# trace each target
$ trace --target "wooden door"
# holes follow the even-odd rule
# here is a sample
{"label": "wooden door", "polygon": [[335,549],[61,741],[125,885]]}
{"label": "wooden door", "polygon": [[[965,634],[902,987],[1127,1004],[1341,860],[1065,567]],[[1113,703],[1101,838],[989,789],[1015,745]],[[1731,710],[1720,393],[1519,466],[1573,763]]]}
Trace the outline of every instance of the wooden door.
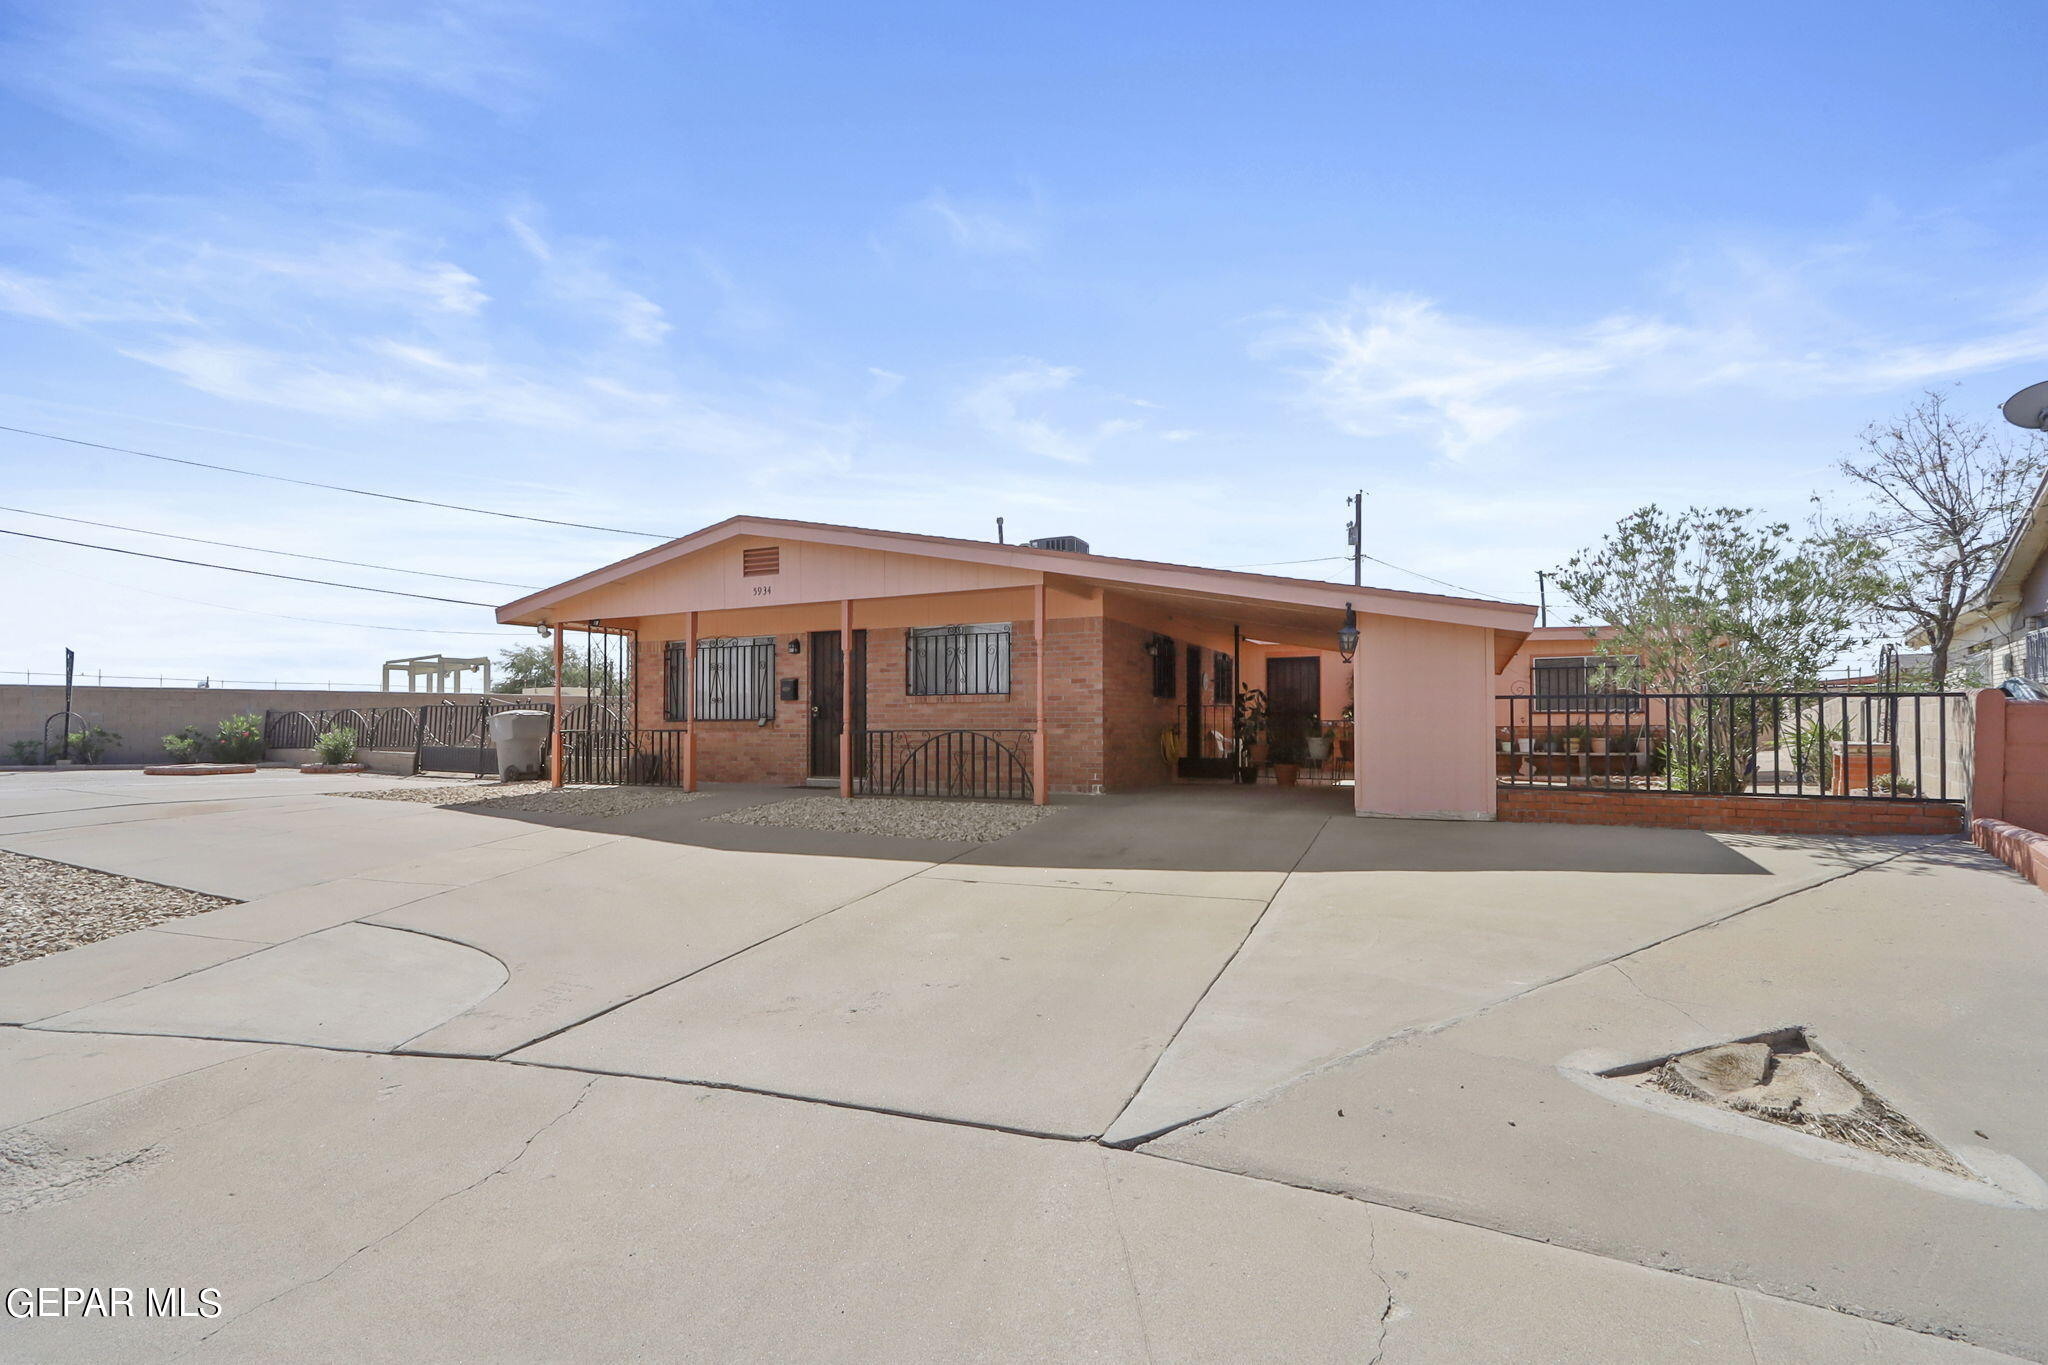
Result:
{"label": "wooden door", "polygon": [[1271,761],[1300,764],[1306,760],[1306,740],[1318,716],[1321,695],[1320,658],[1311,656],[1270,658],[1267,662],[1268,722],[1269,727],[1268,748]]}

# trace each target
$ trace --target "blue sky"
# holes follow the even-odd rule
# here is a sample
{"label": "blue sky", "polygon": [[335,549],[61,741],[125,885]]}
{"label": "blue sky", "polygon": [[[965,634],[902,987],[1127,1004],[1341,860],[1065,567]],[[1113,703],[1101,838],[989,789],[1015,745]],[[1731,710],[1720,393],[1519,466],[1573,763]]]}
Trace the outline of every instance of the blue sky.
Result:
{"label": "blue sky", "polygon": [[[741,511],[970,536],[1080,534],[1104,552],[1230,566],[1341,554],[1345,495],[1366,487],[1368,552],[1488,594],[1530,600],[1534,578],[1642,502],[1758,505],[1797,518],[1862,428],[1937,384],[1975,414],[2048,371],[2047,143],[2041,105],[2048,16],[2036,3],[1728,5],[1136,5],[302,4],[153,2],[9,5],[0,34],[0,422],[174,455],[569,519],[679,533]],[[0,569],[20,610],[0,648],[0,669],[53,669],[69,643],[90,671],[301,681],[370,681],[381,658],[512,644],[482,610],[279,583],[0,537]],[[352,499],[0,434],[0,503],[38,511],[525,584],[549,583],[647,542]],[[0,513],[0,527],[491,602],[517,591],[315,566]],[[1369,582],[1430,585],[1372,565]]]}

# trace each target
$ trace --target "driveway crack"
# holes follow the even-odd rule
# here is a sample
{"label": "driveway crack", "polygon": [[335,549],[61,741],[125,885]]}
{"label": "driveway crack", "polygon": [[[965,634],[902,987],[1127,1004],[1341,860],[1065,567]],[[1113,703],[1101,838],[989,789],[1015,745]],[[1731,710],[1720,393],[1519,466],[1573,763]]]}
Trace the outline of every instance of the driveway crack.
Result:
{"label": "driveway crack", "polygon": [[582,1086],[569,1104],[530,1133],[512,1156],[495,1168],[460,1188],[436,1197],[393,1228],[351,1251],[318,1277],[291,1285],[265,1298],[245,1311],[223,1321],[198,1339],[191,1349],[195,1350],[228,1325],[247,1319],[273,1303],[297,1292],[314,1286],[333,1276],[354,1260],[392,1239],[442,1205],[473,1192],[518,1164],[542,1136],[578,1110],[599,1078],[593,1076]]}

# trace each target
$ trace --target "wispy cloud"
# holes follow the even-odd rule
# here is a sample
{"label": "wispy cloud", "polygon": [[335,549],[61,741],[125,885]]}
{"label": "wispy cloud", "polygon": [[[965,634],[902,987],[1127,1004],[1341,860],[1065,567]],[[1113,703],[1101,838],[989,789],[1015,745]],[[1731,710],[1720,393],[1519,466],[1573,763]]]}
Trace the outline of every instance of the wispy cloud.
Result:
{"label": "wispy cloud", "polygon": [[1360,292],[1336,308],[1295,318],[1262,340],[1261,352],[1307,358],[1300,368],[1306,400],[1338,429],[1360,437],[1417,431],[1451,461],[1460,461],[1526,427],[1595,401],[1653,401],[1660,395],[1696,393],[1719,386],[1778,397],[1904,389],[2007,365],[2048,350],[2048,325],[2037,310],[1985,304],[1955,333],[1940,339],[1904,338],[1858,319],[1806,284],[1800,266],[1765,268],[1752,259],[1710,289],[1690,288],[1667,314],[1613,313],[1578,324],[1535,325],[1451,313],[1426,296]]}
{"label": "wispy cloud", "polygon": [[507,216],[507,226],[526,252],[540,265],[545,289],[557,300],[605,320],[624,340],[644,345],[657,345],[673,330],[662,307],[640,293],[621,284],[604,264],[605,243],[587,239],[549,240],[535,223],[537,211],[530,207]]}
{"label": "wispy cloud", "polygon": [[188,115],[203,105],[245,117],[271,134],[304,143],[321,143],[337,131],[408,141],[423,131],[398,96],[422,91],[506,113],[529,99],[536,78],[515,55],[515,39],[542,24],[555,24],[542,7],[516,0],[443,0],[419,5],[357,0],[319,7],[261,0],[145,0],[141,3],[49,7],[0,53],[0,77],[30,97],[105,131],[158,144],[189,144],[196,134]]}
{"label": "wispy cloud", "polygon": [[1143,423],[1123,417],[1065,425],[1056,424],[1046,409],[1046,401],[1069,389],[1079,372],[1071,367],[1054,366],[1036,359],[1024,361],[973,386],[960,400],[960,409],[992,437],[1032,454],[1069,463],[1086,463],[1103,443],[1139,429]]}
{"label": "wispy cloud", "polygon": [[982,203],[970,204],[961,202],[943,190],[935,190],[917,205],[918,212],[931,222],[936,223],[947,240],[961,251],[980,256],[1035,255],[1040,245],[1035,204],[1029,210]]}

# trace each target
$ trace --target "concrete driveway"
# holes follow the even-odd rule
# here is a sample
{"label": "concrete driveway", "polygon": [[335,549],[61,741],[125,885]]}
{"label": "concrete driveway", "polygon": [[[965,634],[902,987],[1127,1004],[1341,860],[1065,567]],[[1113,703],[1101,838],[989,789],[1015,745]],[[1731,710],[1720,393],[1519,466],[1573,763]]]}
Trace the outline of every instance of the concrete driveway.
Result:
{"label": "concrete driveway", "polygon": [[[724,823],[716,815],[801,793],[733,787],[678,807],[601,819],[493,815],[335,797],[364,783],[269,772],[190,785],[117,773],[0,778],[0,847],[245,901],[0,971],[0,1273],[8,1284],[217,1287],[218,1318],[0,1320],[0,1358],[789,1359],[1964,1360],[2048,1356],[2048,1322],[2031,1288],[2048,1268],[2048,1109],[2040,964],[2048,933],[2041,895],[1959,841],[1738,838],[1685,832],[1357,821],[1334,793],[1194,789],[1070,803],[1021,833],[981,846]],[[1644,1108],[1598,1072],[1787,1025],[1803,1025],[1978,1174],[1943,1185],[1815,1139]]]}

